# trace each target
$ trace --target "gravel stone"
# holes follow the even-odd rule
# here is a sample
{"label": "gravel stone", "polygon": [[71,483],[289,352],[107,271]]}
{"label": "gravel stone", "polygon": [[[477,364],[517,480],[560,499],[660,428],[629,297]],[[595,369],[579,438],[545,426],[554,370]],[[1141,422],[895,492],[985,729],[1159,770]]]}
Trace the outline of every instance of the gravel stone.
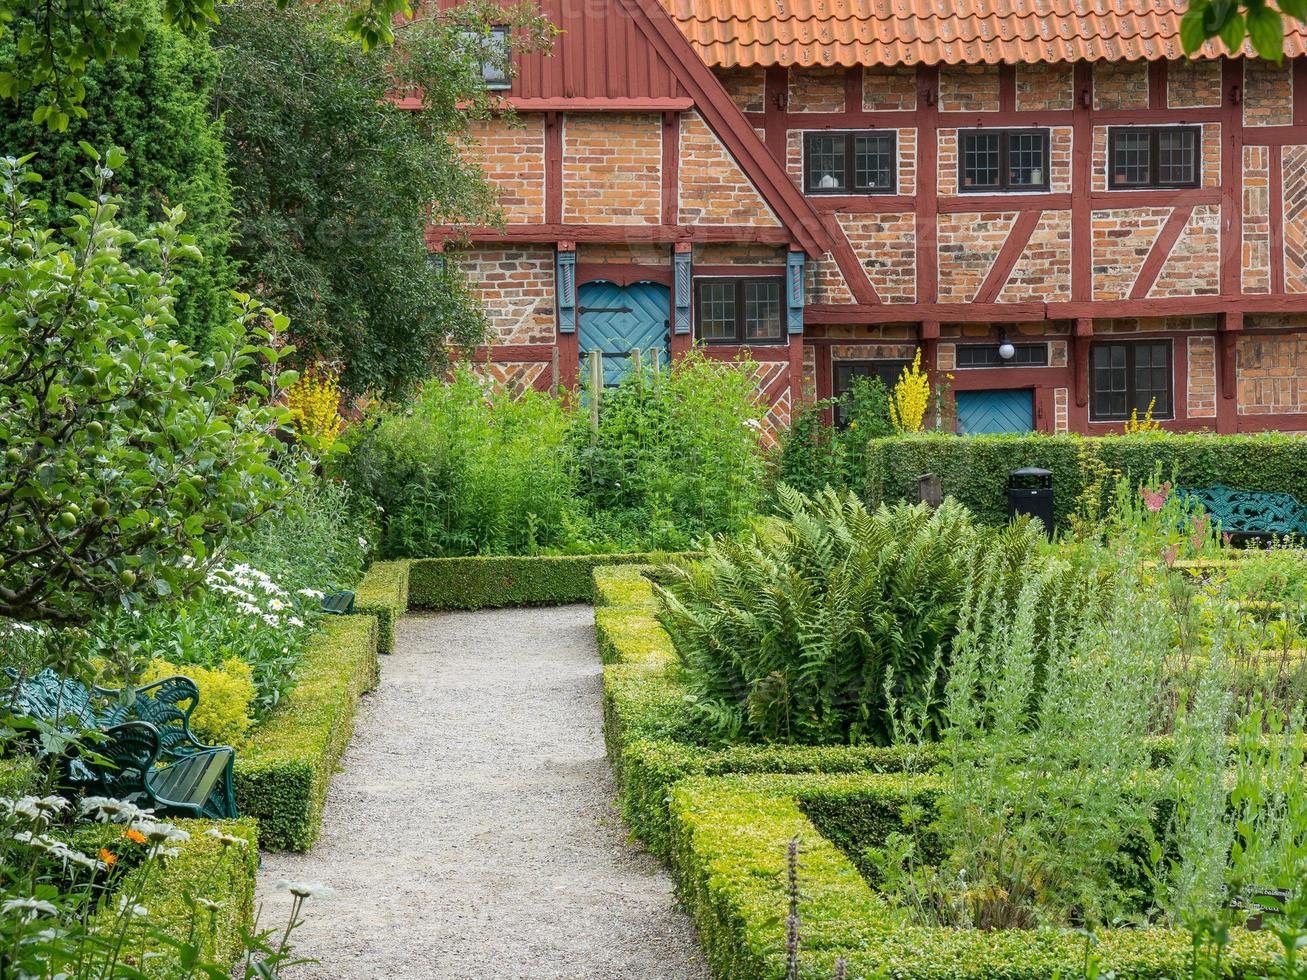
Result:
{"label": "gravel stone", "polygon": [[590,606],[410,616],[398,623],[395,654],[382,658],[382,686],[361,705],[354,737],[329,793],[321,838],[309,854],[266,854],[258,881],[264,928],[283,925],[291,897],[273,886],[280,879],[323,882],[337,889],[334,897],[309,901],[293,941],[295,954],[319,961],[283,972],[287,980],[334,980],[618,978],[709,978],[691,924],[676,902],[671,882],[657,861],[632,843],[613,803],[615,788],[603,749],[601,675]]}

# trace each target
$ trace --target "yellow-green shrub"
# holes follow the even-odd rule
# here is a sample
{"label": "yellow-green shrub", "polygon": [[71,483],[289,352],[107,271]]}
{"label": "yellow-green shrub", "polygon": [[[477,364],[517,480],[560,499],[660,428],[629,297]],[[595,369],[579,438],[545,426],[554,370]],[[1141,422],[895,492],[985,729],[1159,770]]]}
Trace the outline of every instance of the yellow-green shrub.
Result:
{"label": "yellow-green shrub", "polygon": [[162,659],[152,660],[140,681],[141,686],[174,675],[183,675],[195,682],[199,691],[199,702],[190,718],[190,725],[197,738],[214,744],[237,745],[242,742],[252,722],[251,707],[255,694],[252,667],[237,658],[229,658],[218,668],[212,669],[197,665],[178,666]]}

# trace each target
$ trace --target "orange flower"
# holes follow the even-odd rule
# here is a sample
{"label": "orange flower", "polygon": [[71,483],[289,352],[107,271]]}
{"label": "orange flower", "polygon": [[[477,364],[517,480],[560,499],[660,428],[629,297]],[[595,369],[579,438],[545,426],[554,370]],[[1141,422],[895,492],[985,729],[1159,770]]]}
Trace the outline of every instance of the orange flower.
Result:
{"label": "orange flower", "polygon": [[143,844],[146,842],[146,837],[141,833],[134,829],[129,829],[123,832],[123,837],[136,843]]}
{"label": "orange flower", "polygon": [[99,858],[105,865],[111,867],[117,863],[117,856],[105,848],[101,848],[99,852]]}

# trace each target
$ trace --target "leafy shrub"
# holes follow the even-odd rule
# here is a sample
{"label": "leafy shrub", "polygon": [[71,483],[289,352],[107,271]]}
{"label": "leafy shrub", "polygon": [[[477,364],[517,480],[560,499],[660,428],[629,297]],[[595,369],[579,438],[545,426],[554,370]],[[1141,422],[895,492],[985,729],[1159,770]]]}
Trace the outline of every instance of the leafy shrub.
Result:
{"label": "leafy shrub", "polygon": [[632,372],[619,387],[601,393],[598,432],[592,433],[583,412],[572,430],[579,491],[584,496],[599,537],[608,539],[604,547],[632,550],[683,550],[704,534],[740,530],[756,512],[761,500],[764,468],[760,437],[765,410],[758,402],[753,367],[751,362],[725,363],[695,350],[678,359],[669,370]]}
{"label": "leafy shrub", "polygon": [[199,701],[190,718],[191,727],[197,737],[212,744],[240,746],[253,721],[251,713],[255,690],[251,666],[233,656],[216,668],[208,668],[192,664],[183,668],[161,659],[151,660],[139,682],[140,686],[179,674],[187,676],[196,683],[199,693]]}
{"label": "leafy shrub", "polygon": [[[866,485],[866,457],[868,440],[891,435],[893,430],[889,415],[889,394],[881,379],[859,377],[841,398],[804,405],[796,414],[790,427],[782,437],[776,476],[777,481],[809,496],[827,487],[862,492]],[[842,430],[824,422],[826,413],[841,410],[847,425]]]}
{"label": "leafy shrub", "polygon": [[570,414],[561,401],[531,390],[515,396],[499,390],[463,367],[447,383],[436,379],[426,384],[406,411],[380,414],[361,427],[344,467],[351,485],[377,502],[385,519],[379,547],[385,557],[428,557],[499,553],[520,554],[571,544],[581,519],[567,453]]}
{"label": "leafy shrub", "polygon": [[[951,500],[934,512],[923,505],[869,511],[852,495],[827,491],[810,500],[788,489],[781,489],[782,520],[735,538],[717,539],[702,562],[672,570],[658,593],[663,605],[660,617],[687,672],[695,706],[706,725],[729,737],[742,735],[754,740],[830,744],[888,744],[903,725],[932,733],[937,699],[944,679],[966,573],[965,557],[977,535],[969,514]],[[1037,548],[1037,531],[1026,522],[992,539],[1004,561],[1019,567]]]}

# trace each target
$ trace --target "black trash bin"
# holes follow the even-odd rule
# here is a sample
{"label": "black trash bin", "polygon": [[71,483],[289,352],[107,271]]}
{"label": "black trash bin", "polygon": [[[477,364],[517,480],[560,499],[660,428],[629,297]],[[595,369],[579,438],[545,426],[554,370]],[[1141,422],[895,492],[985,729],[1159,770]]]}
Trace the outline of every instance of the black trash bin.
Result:
{"label": "black trash bin", "polygon": [[1051,471],[1036,467],[1025,467],[1009,473],[1008,490],[1008,513],[1010,518],[1025,515],[1040,519],[1048,536],[1052,537],[1054,522],[1054,501]]}

